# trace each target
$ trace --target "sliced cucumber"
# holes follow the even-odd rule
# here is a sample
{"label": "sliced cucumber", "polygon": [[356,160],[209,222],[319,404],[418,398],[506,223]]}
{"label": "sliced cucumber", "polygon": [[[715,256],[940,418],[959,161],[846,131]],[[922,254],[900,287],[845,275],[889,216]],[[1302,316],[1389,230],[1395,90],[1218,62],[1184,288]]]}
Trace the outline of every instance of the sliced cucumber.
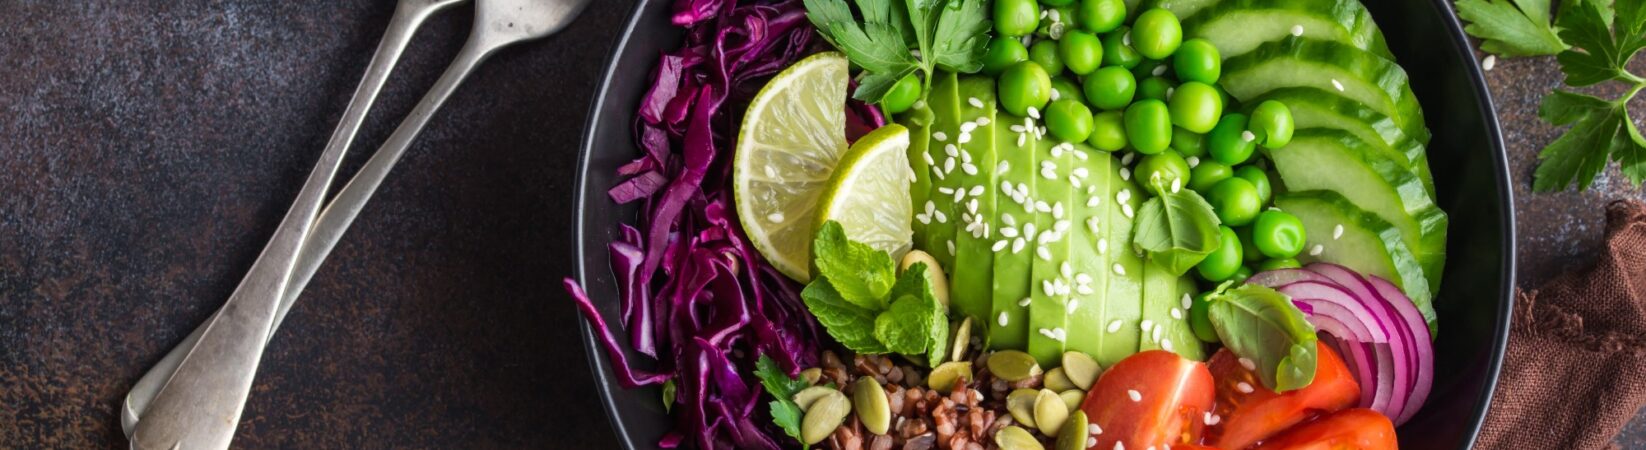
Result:
{"label": "sliced cucumber", "polygon": [[1322,245],[1323,251],[1317,255],[1302,254],[1299,259],[1306,262],[1323,261],[1342,265],[1360,273],[1379,277],[1400,285],[1418,308],[1433,331],[1436,321],[1426,275],[1417,260],[1402,238],[1401,233],[1395,226],[1371,213],[1363,210],[1338,193],[1329,191],[1309,190],[1279,194],[1274,201],[1277,207],[1298,217],[1303,223],[1310,245]]}
{"label": "sliced cucumber", "polygon": [[[962,102],[958,92],[959,84],[957,76],[949,72],[942,72],[935,77],[927,101],[933,113],[930,129],[932,134],[927,150],[933,161],[929,169],[930,187],[926,195],[927,205],[915,205],[916,215],[915,222],[925,225],[925,239],[915,241],[915,247],[926,250],[941,264],[946,273],[953,273],[957,248],[956,235],[960,222],[953,196],[954,189],[960,187],[959,175],[961,170],[958,146],[956,142],[959,131]],[[926,213],[929,205],[931,212],[928,216],[918,216]]]}
{"label": "sliced cucumber", "polygon": [[[961,200],[955,204],[957,236],[955,265],[951,276],[951,310],[978,320],[986,320],[992,310],[993,242],[992,223],[995,219],[994,210],[998,188],[996,180],[996,141],[992,124],[996,117],[994,80],[988,77],[968,76],[959,79],[960,116],[962,127],[953,140],[960,145],[958,168],[949,174],[959,183],[951,197]],[[982,107],[973,106],[974,98]],[[987,125],[976,125],[980,121]]]}
{"label": "sliced cucumber", "polygon": [[1417,289],[1409,284],[1400,284],[1410,292],[1421,290],[1430,295],[1437,288],[1444,263],[1448,217],[1432,201],[1415,175],[1358,138],[1340,130],[1309,129],[1298,131],[1289,145],[1270,151],[1270,156],[1285,187],[1290,191],[1317,190],[1335,191],[1360,208],[1394,225],[1401,232],[1402,240],[1415,256],[1427,278],[1424,289]]}
{"label": "sliced cucumber", "polygon": [[1424,145],[1409,137],[1389,118],[1360,104],[1329,92],[1313,88],[1299,87],[1274,90],[1247,103],[1247,110],[1266,100],[1275,100],[1287,105],[1293,113],[1295,127],[1299,129],[1322,128],[1343,130],[1389,154],[1398,155],[1397,159],[1406,161],[1424,184],[1427,191],[1432,197],[1435,191]]}
{"label": "sliced cucumber", "polygon": [[1064,146],[1059,140],[1047,139],[1039,141],[1036,151],[1041,162],[1035,168],[1036,183],[1032,189],[1030,197],[1036,209],[1036,234],[1024,234],[1033,257],[1030,281],[1031,300],[1029,314],[1028,352],[1043,364],[1054,366],[1064,351],[1067,338],[1068,303],[1073,287],[1073,269],[1069,260],[1072,205],[1072,188],[1069,178],[1074,168],[1073,146]]}
{"label": "sliced cucumber", "polygon": [[1036,222],[1036,215],[1033,208],[1017,201],[1004,188],[1004,183],[1011,183],[1014,187],[1011,192],[1024,192],[1015,198],[1027,198],[1027,193],[1033,190],[1039,178],[1035,174],[1041,152],[1036,150],[1038,139],[1024,138],[1020,141],[1020,134],[1009,130],[1011,125],[1024,123],[1024,119],[1000,111],[994,123],[999,164],[1006,169],[995,172],[1001,192],[996,198],[994,228],[1001,250],[996,252],[993,266],[991,314],[987,321],[991,349],[1026,349],[1029,330],[1028,306],[1031,292],[1030,277],[1034,255],[1034,245],[1022,236],[1022,225]]}
{"label": "sliced cucumber", "polygon": [[1321,0],[1222,0],[1200,10],[1192,17],[1183,22],[1184,38],[1206,38],[1225,56],[1241,55],[1266,42],[1279,40],[1284,37],[1299,35],[1308,38],[1340,42],[1393,60],[1382,35],[1364,6],[1357,1]]}
{"label": "sliced cucumber", "polygon": [[1279,41],[1266,43],[1247,53],[1229,58],[1224,63],[1220,83],[1231,95],[1244,104],[1259,96],[1275,90],[1291,87],[1311,87],[1330,92],[1364,104],[1368,107],[1391,118],[1402,130],[1422,143],[1427,143],[1429,136],[1420,106],[1410,88],[1405,71],[1391,60],[1346,44],[1330,41],[1288,36]]}

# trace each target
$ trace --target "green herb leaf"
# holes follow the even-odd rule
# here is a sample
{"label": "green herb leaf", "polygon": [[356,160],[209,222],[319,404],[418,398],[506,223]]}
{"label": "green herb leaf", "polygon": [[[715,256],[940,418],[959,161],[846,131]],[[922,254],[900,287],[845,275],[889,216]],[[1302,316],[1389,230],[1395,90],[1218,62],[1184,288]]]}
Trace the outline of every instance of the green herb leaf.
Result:
{"label": "green herb leaf", "polygon": [[677,394],[677,386],[674,379],[670,379],[665,381],[664,385],[662,387],[662,400],[666,414],[667,413],[671,412],[673,404],[676,402]]}
{"label": "green herb leaf", "polygon": [[826,221],[814,236],[813,251],[814,262],[822,278],[829,280],[835,290],[847,301],[858,307],[873,310],[880,310],[886,307],[885,298],[891,289],[896,277],[895,263],[888,253],[874,249],[868,245],[852,241],[847,237],[841,224],[835,221]]}
{"label": "green herb leaf", "polygon": [[[1646,45],[1646,38],[1636,35],[1620,34],[1615,38],[1607,15],[1612,9],[1593,0],[1567,4],[1557,21],[1561,28],[1560,36],[1575,47],[1560,53],[1557,57],[1563,71],[1567,75],[1566,84],[1573,86],[1587,86],[1610,80],[1640,81],[1627,72],[1625,66],[1642,45]],[[1619,22],[1619,33],[1627,33],[1637,26],[1628,23],[1635,21],[1635,17],[1625,17]],[[1638,15],[1638,6],[1629,7],[1629,15]]]}
{"label": "green herb leaf", "polygon": [[875,318],[880,310],[863,308],[845,300],[827,278],[821,278],[813,281],[804,288],[801,294],[802,298],[808,309],[825,328],[834,339],[849,349],[859,353],[871,354],[888,353],[887,349],[875,336]]}
{"label": "green herb leaf", "polygon": [[[1133,244],[1148,253],[1149,260],[1176,275],[1182,275],[1201,261],[1219,246],[1219,220],[1209,203],[1196,192],[1186,189],[1171,192],[1167,189],[1158,189],[1165,194],[1144,202],[1138,212],[1133,231]],[[1161,180],[1155,179],[1150,181],[1158,184]]]}
{"label": "green herb leaf", "polygon": [[[808,386],[805,381],[789,377],[767,356],[763,354],[757,359],[755,374],[760,380],[766,392],[774,398],[769,404],[774,423],[784,430],[786,434],[802,442],[800,428],[803,412],[792,399],[794,394]],[[672,391],[666,387],[666,393]]]}
{"label": "green herb leaf", "polygon": [[878,316],[875,321],[875,336],[890,350],[917,359],[926,355],[934,366],[938,363],[946,349],[949,330],[945,308],[936,298],[924,264],[918,263],[905,270],[892,291],[890,308]]}
{"label": "green herb leaf", "polygon": [[906,76],[915,72],[916,68],[911,66],[905,70],[897,72],[870,72],[859,81],[858,87],[853,94],[853,98],[861,101],[873,103],[884,97],[897,82]]}
{"label": "green herb leaf", "polygon": [[1464,30],[1470,34],[1483,40],[1481,47],[1484,51],[1506,57],[1542,55],[1552,55],[1567,49],[1566,45],[1557,34],[1551,22],[1549,0],[1517,0],[1512,4],[1507,0],[1457,0],[1456,5],[1458,15],[1470,23]]}
{"label": "green herb leaf", "polygon": [[[985,10],[987,2],[980,0],[948,0],[942,9],[929,45],[922,43],[922,56],[931,63],[951,71],[971,73],[981,69],[983,56],[989,39],[988,32],[992,25],[988,19],[989,15]],[[926,3],[937,4],[936,0],[927,0]]]}
{"label": "green herb leaf", "polygon": [[1210,295],[1209,318],[1221,341],[1236,355],[1256,362],[1258,376],[1265,386],[1278,393],[1307,387],[1314,379],[1317,360],[1316,331],[1288,296],[1267,287],[1256,285],[1245,285],[1234,289],[1221,290]]}
{"label": "green herb leaf", "polygon": [[1604,169],[1609,155],[1620,162],[1626,175],[1633,183],[1638,184],[1646,177],[1646,143],[1628,116],[1625,105],[1607,101],[1591,96],[1556,90],[1545,97],[1540,108],[1539,116],[1555,125],[1573,124],[1571,128],[1545,148],[1539,155],[1540,163],[1535,172],[1533,190],[1541,192],[1560,190],[1575,182],[1580,189],[1587,189],[1600,171]]}
{"label": "green herb leaf", "polygon": [[894,83],[917,70],[923,72],[928,83],[937,67],[960,72],[975,72],[981,68],[981,60],[986,48],[990,26],[986,0],[855,0],[862,20],[857,20],[846,0],[804,0],[809,19],[828,42],[844,53],[853,64],[867,72],[852,98],[878,104]]}

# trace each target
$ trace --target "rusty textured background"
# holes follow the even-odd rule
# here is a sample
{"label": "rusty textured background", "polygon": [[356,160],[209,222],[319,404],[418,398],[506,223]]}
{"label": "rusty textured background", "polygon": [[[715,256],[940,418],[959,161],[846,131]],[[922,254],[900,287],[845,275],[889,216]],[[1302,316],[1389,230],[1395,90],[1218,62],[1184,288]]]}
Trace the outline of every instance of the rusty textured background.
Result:
{"label": "rusty textured background", "polygon": [[[346,103],[393,9],[393,0],[340,0],[327,2],[14,0],[0,2],[0,448],[119,448],[118,399],[149,365],[219,306],[239,280],[295,195]],[[632,1],[598,0],[561,35],[503,52],[475,74],[436,117],[313,281],[265,359],[235,445],[242,448],[606,448],[616,444],[598,404],[577,335],[577,317],[555,281],[571,271],[569,211],[577,139],[603,62]],[[1535,119],[1537,100],[1562,80],[1552,57],[1502,61],[1489,74],[1516,176],[1522,286],[1534,286],[1566,267],[1584,264],[1598,247],[1605,202],[1646,196],[1612,169],[1587,193],[1529,194],[1535,151],[1561,132]],[[434,18],[417,37],[362,132],[344,173],[352,172],[410,108],[458,49],[472,15],[463,7]],[[1628,448],[1646,448],[1646,419],[1640,419],[1618,441]]]}

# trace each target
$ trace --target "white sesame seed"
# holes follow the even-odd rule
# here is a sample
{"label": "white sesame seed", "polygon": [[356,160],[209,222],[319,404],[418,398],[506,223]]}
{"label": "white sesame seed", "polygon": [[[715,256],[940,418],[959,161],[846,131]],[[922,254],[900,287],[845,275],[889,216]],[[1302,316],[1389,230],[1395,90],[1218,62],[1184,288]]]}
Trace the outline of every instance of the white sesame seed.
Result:
{"label": "white sesame seed", "polygon": [[1115,333],[1119,331],[1123,324],[1121,320],[1115,319],[1108,324],[1107,331],[1109,333]]}
{"label": "white sesame seed", "polygon": [[1173,193],[1178,193],[1181,189],[1182,185],[1181,184],[1181,178],[1174,178],[1171,183],[1170,192]]}
{"label": "white sesame seed", "polygon": [[1039,173],[1045,178],[1054,180],[1058,177],[1054,169],[1048,168],[1044,168]]}
{"label": "white sesame seed", "polygon": [[951,195],[956,191],[950,187],[941,187],[941,186],[937,188],[939,192],[945,195]]}
{"label": "white sesame seed", "polygon": [[1059,269],[1059,273],[1064,277],[1072,278],[1073,276],[1072,266],[1066,261],[1060,264]]}
{"label": "white sesame seed", "polygon": [[1179,320],[1183,319],[1182,309],[1174,307],[1170,310],[1170,314],[1173,319],[1177,319]]}
{"label": "white sesame seed", "polygon": [[974,121],[980,126],[985,126],[990,124],[993,121],[987,117],[980,117]]}
{"label": "white sesame seed", "polygon": [[1149,332],[1154,326],[1154,321],[1145,319],[1140,322],[1140,330],[1143,332]]}
{"label": "white sesame seed", "polygon": [[1025,297],[1018,302],[1018,306],[1022,307],[1026,307],[1031,303],[1031,299],[1027,297]]}
{"label": "white sesame seed", "polygon": [[973,131],[977,128],[977,124],[970,122],[965,122],[960,125],[960,130],[965,133],[969,133]]}
{"label": "white sesame seed", "polygon": [[947,141],[947,134],[941,131],[936,131],[931,134],[932,139],[941,142]]}
{"label": "white sesame seed", "polygon": [[966,195],[966,191],[963,189],[959,189],[954,192],[954,197],[953,202],[958,203],[962,201]]}
{"label": "white sesame seed", "polygon": [[1058,219],[1062,218],[1064,214],[1064,210],[1062,202],[1058,202],[1053,205],[1051,212],[1052,212],[1054,218]]}
{"label": "white sesame seed", "polygon": [[997,323],[1001,326],[1007,326],[1009,322],[1008,316],[1006,312],[1002,311],[998,316]]}
{"label": "white sesame seed", "polygon": [[[997,175],[1004,174],[1010,170],[1010,165],[1008,161],[1002,160],[997,165],[996,169]],[[1006,182],[1008,187],[1010,182]]]}
{"label": "white sesame seed", "polygon": [[1256,369],[1255,363],[1250,359],[1243,357],[1238,359],[1239,364],[1244,368],[1249,371],[1255,371]]}
{"label": "white sesame seed", "polygon": [[1116,193],[1116,201],[1122,203],[1126,203],[1131,199],[1132,195],[1129,189],[1124,188]]}
{"label": "white sesame seed", "polygon": [[1239,392],[1248,394],[1254,392],[1254,389],[1252,385],[1246,382],[1241,382],[1236,385],[1236,388]]}
{"label": "white sesame seed", "polygon": [[1154,328],[1152,335],[1151,340],[1155,342],[1161,342],[1162,340],[1163,326],[1159,326]]}
{"label": "white sesame seed", "polygon": [[952,173],[956,165],[956,158],[950,157],[946,158],[943,167],[943,173]]}
{"label": "white sesame seed", "polygon": [[1330,79],[1333,86],[1337,91],[1342,92],[1346,90],[1343,84],[1336,79]]}
{"label": "white sesame seed", "polygon": [[768,215],[767,219],[774,224],[781,223],[785,220],[785,215],[781,212],[775,212]]}
{"label": "white sesame seed", "polygon": [[1066,305],[1066,314],[1072,315],[1078,307],[1078,300],[1071,299]]}
{"label": "white sesame seed", "polygon": [[1192,299],[1189,293],[1184,293],[1181,298],[1181,302],[1183,309],[1187,309],[1191,308],[1192,304]]}
{"label": "white sesame seed", "polygon": [[1314,246],[1309,250],[1309,256],[1318,256],[1322,253],[1324,249],[1322,245],[1318,244]]}
{"label": "white sesame seed", "polygon": [[1186,158],[1187,165],[1192,169],[1196,167],[1200,164],[1200,159],[1195,156],[1190,156]]}
{"label": "white sesame seed", "polygon": [[1168,337],[1167,339],[1161,339],[1161,348],[1167,351],[1175,351],[1171,341]]}
{"label": "white sesame seed", "polygon": [[964,163],[961,167],[967,175],[977,175],[979,170],[978,170],[977,166],[971,163]]}
{"label": "white sesame seed", "polygon": [[1122,204],[1122,211],[1126,217],[1131,218],[1135,218],[1135,212],[1130,204]]}
{"label": "white sesame seed", "polygon": [[1026,246],[1027,242],[1024,238],[1019,237],[1014,240],[1012,244],[1011,252],[1014,254],[1018,253]]}
{"label": "white sesame seed", "polygon": [[1342,224],[1338,224],[1334,226],[1332,237],[1334,241],[1340,239],[1344,232],[1344,228]]}
{"label": "white sesame seed", "polygon": [[1290,30],[1291,34],[1295,36],[1301,37],[1304,33],[1304,28],[1301,24],[1297,24],[1292,26]]}
{"label": "white sesame seed", "polygon": [[1254,133],[1248,130],[1242,132],[1241,136],[1242,140],[1246,142],[1250,142],[1254,141],[1256,137]]}
{"label": "white sesame seed", "polygon": [[1040,119],[1041,117],[1040,111],[1034,107],[1027,107],[1027,113],[1028,117],[1034,119]]}
{"label": "white sesame seed", "polygon": [[[1099,254],[1106,254],[1107,247],[1108,247],[1106,238],[1100,238],[1098,244],[1098,248]],[[1123,273],[1123,270],[1116,270],[1119,272]],[[1118,263],[1115,267],[1119,268]]]}
{"label": "white sesame seed", "polygon": [[1163,75],[1166,71],[1166,65],[1159,65],[1152,69],[1152,74],[1155,76],[1159,76]]}
{"label": "white sesame seed", "polygon": [[[1116,441],[1115,445],[1113,449],[1114,450],[1125,450],[1125,447],[1122,441]],[[1128,35],[1126,36],[1129,36],[1129,32]]]}
{"label": "white sesame seed", "polygon": [[1127,391],[1128,397],[1134,402],[1140,402],[1142,399],[1141,393],[1135,389],[1131,389]]}
{"label": "white sesame seed", "polygon": [[1083,295],[1090,295],[1095,293],[1095,290],[1088,285],[1083,284],[1076,287],[1076,292],[1077,292]]}
{"label": "white sesame seed", "polygon": [[972,106],[978,108],[983,108],[984,106],[981,100],[975,97],[971,97],[966,101]]}
{"label": "white sesame seed", "polygon": [[1089,436],[1086,440],[1086,444],[1085,447],[1088,448],[1093,447],[1097,445],[1097,438]]}
{"label": "white sesame seed", "polygon": [[1088,433],[1091,435],[1098,435],[1102,434],[1102,429],[1098,424],[1094,423],[1088,423]]}
{"label": "white sesame seed", "polygon": [[946,242],[947,249],[950,255],[955,255],[957,254],[955,242],[952,240]]}
{"label": "white sesame seed", "polygon": [[1136,155],[1135,152],[1127,151],[1129,152],[1124,153],[1121,161],[1123,165],[1129,165],[1134,159]]}
{"label": "white sesame seed", "polygon": [[1495,66],[1497,59],[1495,55],[1489,55],[1484,58],[1482,62],[1482,66],[1483,70],[1487,71],[1491,71]]}
{"label": "white sesame seed", "polygon": [[1019,133],[1015,144],[1019,147],[1025,146],[1027,137],[1027,134],[1023,133]]}
{"label": "white sesame seed", "polygon": [[1016,226],[1016,220],[1014,216],[1007,214],[1008,215],[1002,215],[1001,221],[1008,226]]}
{"label": "white sesame seed", "polygon": [[1041,259],[1049,262],[1052,258],[1050,252],[1048,248],[1044,246],[1037,246],[1036,254]]}
{"label": "white sesame seed", "polygon": [[1120,175],[1123,180],[1130,180],[1131,176],[1131,169],[1124,167],[1120,169]]}
{"label": "white sesame seed", "polygon": [[915,219],[924,225],[930,224],[931,218],[929,214],[922,213],[915,215]]}
{"label": "white sesame seed", "polygon": [[1203,416],[1203,423],[1208,426],[1213,426],[1220,422],[1220,417],[1216,415],[1209,411],[1206,411]]}
{"label": "white sesame seed", "polygon": [[1060,99],[1060,91],[1054,88],[1049,95],[1049,100],[1054,102]]}
{"label": "white sesame seed", "polygon": [[1035,206],[1036,210],[1042,212],[1050,212],[1051,210],[1050,205],[1044,201],[1036,201]]}
{"label": "white sesame seed", "polygon": [[1023,125],[1016,124],[1009,126],[1009,130],[1016,133],[1022,133],[1027,131],[1027,128]]}
{"label": "white sesame seed", "polygon": [[1124,276],[1125,274],[1125,268],[1119,263],[1114,263],[1112,269],[1116,274]]}
{"label": "white sesame seed", "polygon": [[946,144],[944,148],[945,154],[951,158],[959,156],[959,148],[954,144]]}
{"label": "white sesame seed", "polygon": [[[1008,226],[1000,229],[1001,235],[1010,238],[1014,238],[1019,236],[1018,229]],[[1004,217],[1010,217],[1009,215]]]}
{"label": "white sesame seed", "polygon": [[933,157],[930,153],[922,153],[923,158],[927,166],[935,166],[936,163]]}
{"label": "white sesame seed", "polygon": [[969,143],[972,139],[972,133],[962,131],[959,136],[957,140],[960,144],[964,144]]}
{"label": "white sesame seed", "polygon": [[1175,92],[1175,88],[1169,87],[1168,86],[1166,93],[1166,99],[1169,101]]}
{"label": "white sesame seed", "polygon": [[1002,251],[1010,244],[1005,240],[999,240],[994,243],[991,247],[991,251],[997,253]]}
{"label": "white sesame seed", "polygon": [[[983,185],[974,186],[969,190],[968,195],[975,197],[979,196],[983,194],[985,189]],[[976,201],[974,198],[973,202],[975,205]]]}
{"label": "white sesame seed", "polygon": [[[1072,226],[1072,224],[1069,220],[1065,219],[1059,219],[1054,222],[1053,227],[1053,231],[1059,234],[1060,236]],[[1056,204],[1060,207],[1061,203]]]}
{"label": "white sesame seed", "polygon": [[1049,297],[1055,295],[1055,287],[1052,280],[1048,279],[1042,281],[1042,290],[1044,294]]}
{"label": "white sesame seed", "polygon": [[1078,284],[1087,284],[1092,282],[1093,278],[1089,275],[1085,273],[1078,273],[1073,277]]}

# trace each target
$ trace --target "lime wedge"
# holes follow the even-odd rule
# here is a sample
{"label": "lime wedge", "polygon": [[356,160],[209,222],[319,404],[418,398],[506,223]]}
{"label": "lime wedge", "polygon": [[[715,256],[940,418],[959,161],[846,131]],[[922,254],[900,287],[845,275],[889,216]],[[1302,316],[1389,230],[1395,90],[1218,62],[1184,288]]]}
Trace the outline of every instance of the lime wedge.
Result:
{"label": "lime wedge", "polygon": [[816,227],[829,220],[838,221],[850,239],[890,253],[895,261],[912,248],[912,223],[913,211],[910,189],[913,177],[907,155],[910,138],[909,130],[901,125],[889,124],[860,138],[842,158],[817,208]]}

